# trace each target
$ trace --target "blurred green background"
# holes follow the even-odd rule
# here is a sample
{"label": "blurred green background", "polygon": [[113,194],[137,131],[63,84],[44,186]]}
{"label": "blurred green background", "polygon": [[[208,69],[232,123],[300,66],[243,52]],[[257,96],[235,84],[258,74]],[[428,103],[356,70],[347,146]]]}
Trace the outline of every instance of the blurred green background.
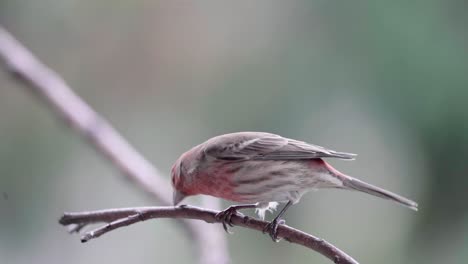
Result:
{"label": "blurred green background", "polygon": [[[271,132],[359,155],[354,162],[331,161],[339,170],[413,199],[421,205],[417,213],[389,202],[358,193],[328,190],[309,193],[286,215],[287,223],[330,241],[363,263],[468,263],[468,30],[467,2],[454,0],[378,1],[154,1],[0,0],[0,22],[44,62],[63,76],[76,92],[107,118],[133,144],[162,171],[168,174],[173,161],[185,150],[215,135],[244,130]],[[0,263],[193,263],[190,241],[170,220],[151,221],[119,230],[83,245],[76,236],[71,236],[56,222],[62,212],[153,204],[146,195],[121,177],[116,169],[59,120],[43,102],[9,76],[2,68],[0,72]],[[235,228],[235,234],[228,237],[232,263],[331,263],[317,253],[285,242],[274,244],[262,233]]]}

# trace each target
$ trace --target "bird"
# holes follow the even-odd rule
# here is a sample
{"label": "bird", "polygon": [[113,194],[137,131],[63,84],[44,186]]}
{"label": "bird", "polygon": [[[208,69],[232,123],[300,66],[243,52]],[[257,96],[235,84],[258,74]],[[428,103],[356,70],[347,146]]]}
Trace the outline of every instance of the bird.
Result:
{"label": "bird", "polygon": [[333,159],[354,160],[357,155],[352,153],[340,152],[316,145],[266,132],[236,132],[213,137],[182,154],[172,166],[171,173],[174,206],[178,205],[185,197],[196,195],[209,195],[238,203],[227,208],[216,215],[217,219],[222,222],[224,229],[229,233],[228,226],[232,226],[231,217],[241,209],[255,208],[263,219],[266,210],[273,211],[279,203],[286,203],[274,219],[265,226],[263,232],[269,234],[273,241],[278,241],[278,226],[286,222],[281,218],[291,205],[297,204],[305,193],[311,190],[322,189],[342,189],[362,192],[393,201],[417,211],[419,205],[411,200],[381,188],[352,177],[340,172],[323,159]]}

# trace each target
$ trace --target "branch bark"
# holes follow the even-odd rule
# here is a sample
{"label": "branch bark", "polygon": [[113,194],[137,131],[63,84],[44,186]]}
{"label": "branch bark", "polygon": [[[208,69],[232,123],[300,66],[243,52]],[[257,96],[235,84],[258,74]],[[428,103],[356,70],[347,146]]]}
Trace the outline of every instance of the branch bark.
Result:
{"label": "branch bark", "polygon": [[[140,154],[102,117],[77,95],[73,91],[65,81],[55,72],[42,63],[16,39],[0,26],[0,56],[5,62],[8,70],[20,81],[37,94],[41,96],[65,121],[69,125],[77,131],[100,153],[107,157],[130,181],[143,190],[162,205],[172,205],[170,186],[164,176],[147,160]],[[226,239],[221,229],[215,229],[207,224],[202,226],[197,222],[181,221],[181,226],[195,242],[196,247],[195,251],[199,254],[200,263],[208,264],[229,263],[229,258]],[[203,205],[209,205],[215,208],[219,208],[219,202],[207,197]],[[213,241],[208,246],[204,241]]]}
{"label": "branch bark", "polygon": [[[59,223],[66,226],[70,225],[74,225],[82,227],[86,225],[100,223],[107,223],[107,224],[86,233],[82,236],[81,241],[86,242],[105,234],[113,230],[139,222],[158,218],[195,219],[204,221],[208,223],[221,223],[216,217],[217,211],[191,206],[181,206],[177,207],[144,207],[112,209],[84,212],[65,213],[60,219]],[[358,264],[358,262],[344,252],[333,245],[326,241],[286,225],[280,225],[278,229],[278,237],[295,244],[298,244],[318,252],[335,263],[346,264]],[[248,217],[240,213],[238,213],[231,218],[233,225],[259,231],[263,231],[268,222]]]}

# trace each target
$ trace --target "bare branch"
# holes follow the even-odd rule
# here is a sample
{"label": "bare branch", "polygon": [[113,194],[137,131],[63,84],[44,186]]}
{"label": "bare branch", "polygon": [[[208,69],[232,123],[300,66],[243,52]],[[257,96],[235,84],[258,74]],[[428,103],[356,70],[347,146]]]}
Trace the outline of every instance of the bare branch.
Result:
{"label": "bare branch", "polygon": [[[85,242],[98,237],[118,228],[151,219],[160,218],[174,218],[195,219],[202,220],[208,223],[219,223],[220,221],[215,217],[218,211],[210,210],[192,206],[181,206],[177,207],[144,207],[112,209],[84,212],[66,213],[60,218],[59,223],[63,225],[85,225],[99,223],[108,223],[96,229],[85,233],[82,237],[80,241]],[[333,245],[326,241],[286,225],[280,225],[278,229],[278,237],[290,242],[301,245],[318,252],[335,263],[348,264],[357,264],[358,262],[344,252],[337,248]],[[253,230],[262,231],[269,222],[258,220],[238,213],[232,217],[232,224],[238,226],[248,228]]]}
{"label": "bare branch", "polygon": [[[61,115],[66,122],[77,131],[99,152],[105,156],[131,181],[163,205],[171,205],[171,189],[166,179],[162,177],[158,170],[132,147],[105,119],[100,116],[74,92],[60,76],[43,64],[28,50],[4,29],[0,25],[0,57],[5,61],[9,71],[29,88],[39,95]],[[181,226],[188,232],[189,236],[196,240],[197,251],[200,255],[200,262],[205,264],[220,263],[228,263],[229,259],[226,241],[222,231],[211,229],[212,227],[206,226],[200,227],[200,223],[183,221]],[[206,246],[205,241],[216,241],[213,245],[216,249]],[[218,254],[211,254],[214,250]],[[78,231],[82,227],[77,226]],[[200,231],[205,229],[207,232]]]}

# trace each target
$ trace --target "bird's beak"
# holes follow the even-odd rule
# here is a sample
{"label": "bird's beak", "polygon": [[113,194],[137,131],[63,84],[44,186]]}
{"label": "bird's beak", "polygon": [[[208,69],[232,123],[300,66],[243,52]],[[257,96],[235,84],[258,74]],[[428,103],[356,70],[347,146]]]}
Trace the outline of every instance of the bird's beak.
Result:
{"label": "bird's beak", "polygon": [[173,195],[173,202],[174,206],[175,206],[181,202],[186,196],[186,195],[181,192],[177,190],[174,190]]}

